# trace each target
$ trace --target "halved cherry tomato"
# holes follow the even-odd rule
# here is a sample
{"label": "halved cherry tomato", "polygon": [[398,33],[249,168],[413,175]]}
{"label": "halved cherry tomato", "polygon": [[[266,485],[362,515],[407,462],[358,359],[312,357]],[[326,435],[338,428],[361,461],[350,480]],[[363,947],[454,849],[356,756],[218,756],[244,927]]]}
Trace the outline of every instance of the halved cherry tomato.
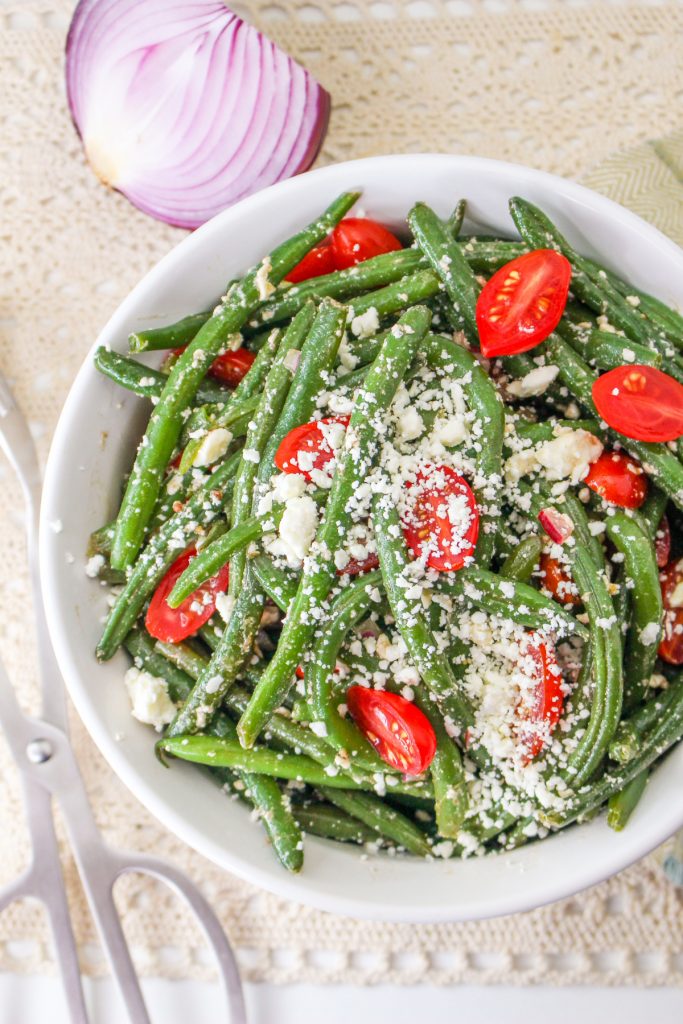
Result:
{"label": "halved cherry tomato", "polygon": [[275,465],[284,472],[302,474],[307,480],[311,480],[311,471],[316,470],[323,470],[335,456],[333,448],[327,441],[321,428],[321,424],[340,423],[346,428],[351,420],[348,416],[337,416],[309,422],[296,427],[285,436],[279,446],[274,458]]}
{"label": "halved cherry tomato", "polygon": [[660,582],[664,609],[663,628],[663,635],[658,650],[658,654],[660,658],[670,664],[677,665],[683,664],[683,558],[666,566],[660,574]]}
{"label": "halved cherry tomato", "polygon": [[523,694],[517,709],[519,722],[517,734],[523,748],[523,762],[527,763],[537,757],[546,745],[551,734],[561,717],[564,699],[562,675],[552,645],[542,639],[535,633],[530,633],[523,653],[525,669],[530,668],[532,685],[529,690]]}
{"label": "halved cherry tomato", "polygon": [[559,323],[566,304],[571,274],[571,264],[562,254],[548,249],[538,249],[516,258],[497,271],[483,287],[476,304],[476,318],[482,354],[487,358],[520,353],[532,348],[548,337]]}
{"label": "halved cherry tomato", "polygon": [[601,375],[593,384],[592,396],[599,415],[614,429],[627,437],[648,442],[662,442],[674,440],[683,435],[683,386],[671,376],[654,367],[634,364],[621,366]]}
{"label": "halved cherry tomato", "polygon": [[[240,348],[236,350],[225,352],[214,360],[208,372],[210,376],[233,387],[237,386],[249,370],[255,359],[255,355],[247,349]],[[186,346],[173,349],[173,355],[181,355]]]}
{"label": "halved cherry tomato", "polygon": [[382,759],[393,768],[410,775],[417,775],[426,770],[435,755],[437,742],[433,727],[422,711],[411,702],[396,694],[355,685],[348,689],[346,701],[351,716]]}
{"label": "halved cherry tomato", "polygon": [[327,240],[312,249],[286,276],[285,280],[294,283],[298,283],[302,281],[331,273],[336,269],[334,253],[331,243]]}
{"label": "halved cherry tomato", "polygon": [[333,231],[331,237],[331,246],[334,252],[335,269],[341,270],[355,265],[372,257],[401,249],[403,244],[392,233],[381,224],[368,218],[347,218],[339,223]]}
{"label": "halved cherry tomato", "polygon": [[232,387],[236,387],[241,381],[251,367],[255,359],[255,354],[243,347],[233,351],[228,351],[217,357],[212,364],[209,370],[209,375],[214,378],[227,384]]}
{"label": "halved cherry tomato", "polygon": [[216,606],[216,596],[227,589],[229,578],[229,569],[227,564],[213,577],[205,582],[175,609],[170,608],[167,602],[167,598],[178,579],[195,555],[197,550],[193,547],[183,553],[171,566],[159,584],[150,602],[145,621],[146,629],[155,639],[168,643],[178,643],[197,632],[214,614]]}
{"label": "halved cherry tomato", "polygon": [[543,587],[548,590],[553,598],[568,606],[575,606],[580,604],[578,591],[566,567],[559,561],[546,552],[542,552],[540,562],[540,577]]}
{"label": "halved cherry tomato", "polygon": [[294,283],[348,268],[377,255],[401,249],[403,245],[391,232],[378,222],[367,218],[347,218],[339,223],[329,236],[321,243],[309,252],[297,266],[286,276],[286,280]]}
{"label": "halved cherry tomato", "polygon": [[337,570],[337,576],[348,575],[354,576],[362,574],[373,570],[379,567],[379,560],[376,553],[371,553],[363,560],[350,559],[346,566],[342,569]]}
{"label": "halved cherry tomato", "polygon": [[659,568],[665,567],[669,561],[671,550],[671,535],[669,523],[667,516],[663,515],[655,534],[654,544],[657,564]]}
{"label": "halved cherry tomato", "polygon": [[624,508],[639,508],[644,502],[648,492],[648,480],[639,463],[621,452],[605,451],[591,465],[589,471],[583,482],[606,501]]}
{"label": "halved cherry tomato", "polygon": [[427,467],[418,473],[416,481],[406,485],[407,489],[415,491],[414,501],[403,521],[403,528],[406,541],[415,558],[422,557],[426,549],[428,553],[426,565],[443,572],[460,569],[475,550],[479,531],[479,513],[475,497],[467,482],[451,468],[443,465]]}

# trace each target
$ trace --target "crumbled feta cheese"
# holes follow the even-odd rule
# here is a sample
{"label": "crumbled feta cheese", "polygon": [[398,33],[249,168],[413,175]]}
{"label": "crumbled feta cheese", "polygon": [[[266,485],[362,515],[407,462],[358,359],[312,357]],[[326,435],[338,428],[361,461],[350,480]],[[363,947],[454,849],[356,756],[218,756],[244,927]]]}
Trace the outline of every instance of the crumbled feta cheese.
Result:
{"label": "crumbled feta cheese", "polygon": [[660,634],[660,624],[655,621],[647,624],[639,633],[639,641],[645,646],[652,646],[658,642]]}
{"label": "crumbled feta cheese", "polygon": [[379,331],[379,316],[376,307],[371,307],[364,313],[353,317],[351,324],[351,330],[355,337],[360,338],[366,338],[371,337]]}
{"label": "crumbled feta cheese", "polygon": [[85,574],[92,579],[98,577],[100,570],[105,566],[105,557],[101,554],[96,554],[90,558],[86,564],[85,569]]}
{"label": "crumbled feta cheese", "polygon": [[298,567],[309,552],[312,543],[317,529],[318,519],[318,512],[316,504],[310,496],[306,495],[288,500],[279,527],[279,536],[283,549],[280,553],[284,554],[291,567]]}
{"label": "crumbled feta cheese", "polygon": [[582,480],[588,472],[590,466],[603,452],[603,443],[592,434],[582,429],[576,430],[569,429],[551,440],[544,443],[536,450],[536,458],[539,465],[545,469],[548,480],[562,480],[568,478],[574,485]]}
{"label": "crumbled feta cheese", "polygon": [[152,725],[159,732],[174,719],[176,709],[175,704],[171,701],[168,691],[168,685],[165,680],[133,666],[125,672],[124,680],[131,704],[131,712],[133,717],[144,724]]}
{"label": "crumbled feta cheese", "polygon": [[266,300],[274,293],[275,287],[271,282],[268,275],[273,268],[270,259],[267,255],[262,261],[255,275],[254,281],[260,300]]}
{"label": "crumbled feta cheese", "polygon": [[228,623],[233,613],[235,604],[235,598],[224,592],[217,594],[216,596],[215,603],[216,609],[225,623]]}
{"label": "crumbled feta cheese", "polygon": [[260,455],[257,449],[247,449],[245,448],[242,453],[243,460],[256,464],[258,464],[260,460]]}
{"label": "crumbled feta cheese", "polygon": [[193,460],[193,466],[198,467],[208,466],[212,465],[220,459],[225,453],[232,439],[232,434],[227,428],[219,427],[208,432],[197,451]]}
{"label": "crumbled feta cheese", "polygon": [[533,369],[521,379],[510,381],[506,389],[509,394],[520,399],[538,396],[544,393],[557,376],[560,368],[551,364]]}

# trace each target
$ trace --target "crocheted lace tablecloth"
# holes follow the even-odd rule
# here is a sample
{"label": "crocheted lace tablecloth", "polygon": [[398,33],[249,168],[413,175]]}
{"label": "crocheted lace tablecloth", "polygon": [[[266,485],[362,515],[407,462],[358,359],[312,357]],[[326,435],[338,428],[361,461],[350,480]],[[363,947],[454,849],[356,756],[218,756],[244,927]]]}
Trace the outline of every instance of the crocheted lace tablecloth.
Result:
{"label": "crocheted lace tablecloth", "polygon": [[[247,15],[317,74],[335,98],[332,121],[321,159],[324,163],[374,153],[428,150],[472,153],[522,162],[585,180],[622,201],[683,242],[682,139],[670,137],[679,122],[683,92],[683,8],[681,4],[494,0],[253,0]],[[586,893],[531,913],[479,923],[426,926],[366,923],[303,908],[256,889],[215,868],[166,832],[114,777],[74,716],[73,739],[103,834],[114,843],[168,857],[198,880],[221,915],[249,978],[276,981],[487,983],[683,984],[683,899],[651,857]],[[69,385],[95,334],[130,288],[182,235],[144,216],[118,195],[105,190],[86,166],[62,95],[62,49],[72,3],[67,0],[0,0],[0,362],[26,412],[43,458]],[[212,974],[197,932],[178,904],[146,880],[126,878],[117,892],[140,971],[173,977],[203,977]],[[0,648],[26,708],[35,710],[36,696],[19,492],[4,461],[0,466]],[[33,904],[23,904],[0,916],[0,970],[49,970],[52,960],[43,913]],[[26,861],[27,849],[16,773],[0,741],[0,882],[14,877]],[[105,970],[69,857],[65,862],[84,970],[96,974]]]}

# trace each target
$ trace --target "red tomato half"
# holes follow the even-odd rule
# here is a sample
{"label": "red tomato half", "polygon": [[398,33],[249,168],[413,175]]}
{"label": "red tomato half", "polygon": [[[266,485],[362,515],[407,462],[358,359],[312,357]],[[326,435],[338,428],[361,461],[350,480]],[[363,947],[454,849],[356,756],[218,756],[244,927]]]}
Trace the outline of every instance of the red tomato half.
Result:
{"label": "red tomato half", "polygon": [[679,559],[665,567],[660,574],[660,582],[664,609],[663,628],[663,635],[658,650],[659,657],[666,662],[673,665],[683,665],[683,605],[678,606],[683,595],[677,592],[678,588],[683,582],[683,559]]}
{"label": "red tomato half", "polygon": [[554,599],[568,606],[575,606],[580,604],[578,591],[566,567],[556,559],[550,556],[547,552],[543,552],[540,561],[540,577],[543,587],[548,590]]}
{"label": "red tomato half", "polygon": [[336,269],[333,250],[328,240],[314,247],[286,276],[285,280],[294,283],[298,283],[302,281],[331,273]]}
{"label": "red tomato half", "polygon": [[564,700],[562,675],[558,665],[553,647],[548,642],[542,641],[536,633],[531,633],[524,654],[524,670],[530,670],[532,685],[527,693],[523,694],[517,709],[517,714],[519,719],[518,736],[524,750],[523,761],[527,763],[535,758],[545,747],[551,734],[561,717]]}
{"label": "red tomato half", "polygon": [[571,265],[565,257],[553,250],[539,249],[523,255],[511,261],[494,274],[483,288],[477,300],[476,317],[482,354],[487,358],[520,353],[532,348],[548,337],[559,323],[566,304],[571,274]]}
{"label": "red tomato half", "polygon": [[340,270],[353,266],[370,258],[385,253],[400,250],[402,246],[401,242],[381,224],[373,220],[365,218],[347,218],[339,223],[331,234],[331,245],[334,252],[335,269]]}
{"label": "red tomato half", "polygon": [[415,704],[396,694],[355,685],[347,691],[347,706],[355,722],[383,760],[393,768],[409,775],[418,775],[427,769],[435,754],[437,742],[433,727],[425,715]]}
{"label": "red tomato half", "polygon": [[606,501],[624,508],[639,508],[644,502],[648,492],[648,480],[639,463],[621,452],[604,451],[596,461],[591,464],[589,471],[583,482]]}
{"label": "red tomato half", "polygon": [[662,568],[666,566],[669,560],[671,552],[671,535],[669,523],[667,516],[663,515],[655,535],[655,547],[656,559],[658,567]]}
{"label": "red tomato half", "polygon": [[311,473],[313,469],[323,470],[335,456],[334,450],[326,439],[320,425],[324,424],[341,423],[346,429],[351,419],[347,416],[337,416],[309,422],[296,427],[285,436],[279,446],[274,459],[276,466],[284,472],[302,474],[307,480],[311,480]]}
{"label": "red tomato half", "polygon": [[179,557],[171,566],[155,591],[148,609],[145,622],[146,627],[151,636],[160,641],[170,643],[178,643],[197,632],[214,614],[216,606],[216,596],[227,589],[229,577],[229,569],[227,564],[212,578],[204,583],[175,609],[170,608],[166,600],[178,579],[185,570],[196,553],[195,548],[190,548]]}
{"label": "red tomato half", "polygon": [[[236,387],[247,373],[255,359],[255,355],[247,349],[241,348],[234,351],[229,351],[217,357],[212,364],[208,372],[210,376],[232,387]],[[173,349],[173,355],[179,356],[184,351],[186,346]]]}
{"label": "red tomato half", "polygon": [[683,435],[683,385],[667,374],[651,366],[639,365],[624,365],[601,375],[593,384],[592,396],[599,415],[615,430],[627,437],[648,442],[662,442],[674,440]]}
{"label": "red tomato half", "polygon": [[426,548],[428,552],[427,565],[439,571],[451,571],[460,569],[475,550],[479,531],[479,513],[475,497],[467,482],[452,469],[446,466],[431,466],[420,472],[415,482],[407,484],[408,489],[415,492],[414,500],[403,521],[405,539],[415,558],[422,557]]}
{"label": "red tomato half", "polygon": [[217,357],[212,364],[209,370],[209,375],[214,378],[227,384],[232,387],[236,387],[241,381],[251,367],[255,359],[255,355],[247,349],[240,348],[233,351],[228,351]]}

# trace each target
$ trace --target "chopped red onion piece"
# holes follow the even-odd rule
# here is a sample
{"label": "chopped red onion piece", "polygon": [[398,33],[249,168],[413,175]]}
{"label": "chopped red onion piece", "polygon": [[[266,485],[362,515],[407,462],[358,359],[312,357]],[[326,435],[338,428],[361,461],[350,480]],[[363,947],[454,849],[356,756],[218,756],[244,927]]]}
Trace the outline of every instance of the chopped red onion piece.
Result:
{"label": "chopped red onion piece", "polygon": [[309,168],[320,149],[329,117],[330,97],[312,75],[217,0],[79,0],[70,28],[66,48],[66,84],[70,109],[90,163],[103,182],[122,192],[140,209],[171,224],[192,229],[249,194]]}
{"label": "chopped red onion piece", "polygon": [[538,514],[538,519],[543,529],[553,542],[563,544],[571,535],[574,529],[574,525],[571,518],[553,508],[545,508]]}

